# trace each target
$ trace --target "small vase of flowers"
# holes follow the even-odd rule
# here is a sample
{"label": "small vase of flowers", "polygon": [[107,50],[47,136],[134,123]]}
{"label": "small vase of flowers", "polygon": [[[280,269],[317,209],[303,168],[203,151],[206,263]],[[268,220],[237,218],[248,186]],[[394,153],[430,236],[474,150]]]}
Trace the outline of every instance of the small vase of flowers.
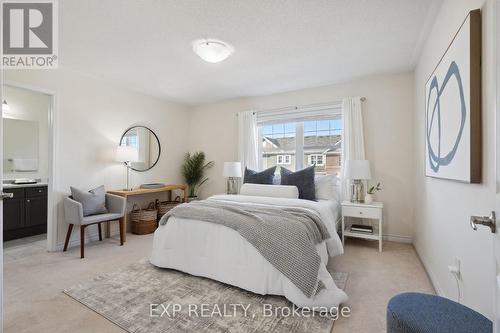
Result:
{"label": "small vase of flowers", "polygon": [[375,185],[374,185],[369,188],[365,197],[365,203],[367,204],[371,204],[373,201],[373,195],[377,192],[382,190],[380,181]]}

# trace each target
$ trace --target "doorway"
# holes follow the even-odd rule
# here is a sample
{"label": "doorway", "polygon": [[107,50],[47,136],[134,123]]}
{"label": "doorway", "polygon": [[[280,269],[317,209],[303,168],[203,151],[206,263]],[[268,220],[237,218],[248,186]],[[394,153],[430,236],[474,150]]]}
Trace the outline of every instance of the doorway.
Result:
{"label": "doorway", "polygon": [[31,253],[35,251],[53,250],[55,246],[53,236],[56,232],[53,221],[55,217],[53,206],[53,123],[54,95],[34,88],[8,83],[3,86],[3,98],[2,102],[3,120],[3,157],[2,162],[3,172],[2,176],[4,192],[11,193],[13,198],[4,199],[3,218],[4,260],[21,258],[23,253]]}

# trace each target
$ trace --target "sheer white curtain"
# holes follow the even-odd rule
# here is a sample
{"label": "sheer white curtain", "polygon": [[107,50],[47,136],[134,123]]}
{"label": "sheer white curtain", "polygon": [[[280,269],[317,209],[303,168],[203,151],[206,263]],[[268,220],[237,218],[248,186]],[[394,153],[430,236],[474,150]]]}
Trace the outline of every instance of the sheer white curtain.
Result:
{"label": "sheer white curtain", "polygon": [[349,198],[349,185],[345,177],[345,161],[356,159],[365,159],[364,136],[362,110],[361,101],[361,97],[347,97],[342,100],[343,127],[342,146],[342,180],[343,198],[345,199]]}
{"label": "sheer white curtain", "polygon": [[258,131],[257,127],[256,116],[253,111],[238,112],[238,121],[239,135],[238,144],[239,160],[242,164],[242,168],[248,167],[249,169],[256,170],[258,169]]}

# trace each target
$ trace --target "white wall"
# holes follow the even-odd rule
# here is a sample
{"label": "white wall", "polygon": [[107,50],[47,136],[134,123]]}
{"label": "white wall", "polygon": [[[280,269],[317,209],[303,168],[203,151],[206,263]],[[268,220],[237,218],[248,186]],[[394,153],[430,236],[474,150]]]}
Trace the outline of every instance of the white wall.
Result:
{"label": "white wall", "polygon": [[222,168],[225,161],[237,160],[237,124],[236,113],[243,110],[273,108],[278,107],[319,103],[334,101],[345,96],[363,96],[367,98],[363,105],[366,153],[372,164],[373,183],[378,180],[382,182],[383,191],[375,197],[386,204],[384,234],[395,236],[394,240],[411,241],[414,194],[412,186],[413,172],[413,117],[414,100],[413,73],[394,74],[367,78],[348,83],[267,96],[235,99],[213,104],[193,108],[190,113],[189,146],[191,151],[201,150],[207,154],[207,158],[216,162],[215,166],[208,174],[210,179],[201,192],[203,196],[225,192],[225,180],[222,176]]}
{"label": "white wall", "polygon": [[[48,177],[48,154],[49,150],[48,143],[48,119],[50,104],[50,96],[28,90],[5,86],[4,89],[4,96],[10,108],[9,111],[4,111],[4,118],[32,121],[38,123],[38,170],[37,172],[13,172],[11,168],[12,164],[9,162],[4,164],[4,179],[27,178],[40,178],[45,181]],[[4,160],[13,157],[4,152]],[[26,136],[26,133],[20,133],[20,135]],[[4,145],[10,144],[4,141]]]}
{"label": "white wall", "polygon": [[[493,21],[493,0],[447,0],[443,4],[432,30],[425,44],[415,72],[415,154],[416,176],[415,191],[416,195],[415,224],[415,246],[438,292],[452,299],[456,299],[457,295],[456,283],[446,266],[453,264],[455,257],[461,258],[462,280],[460,284],[462,293],[462,303],[475,309],[487,316],[492,317],[494,286],[494,276],[492,252],[492,237],[488,229],[482,228],[474,233],[469,225],[470,215],[487,215],[494,208],[495,182],[494,163],[495,159],[494,136],[495,109],[494,104]],[[424,91],[425,83],[469,11],[478,8],[482,8],[483,30],[483,72],[483,184],[472,185],[440,179],[426,178],[424,168],[425,98]]]}
{"label": "white wall", "polygon": [[[161,142],[162,150],[159,162],[152,170],[142,173],[132,172],[132,185],[136,186],[146,182],[163,182],[173,184],[182,182],[179,171],[183,156],[187,149],[188,111],[183,107],[166,101],[136,93],[62,68],[53,71],[37,70],[4,71],[6,83],[13,82],[50,90],[56,94],[57,112],[55,122],[57,133],[55,152],[57,161],[55,168],[55,190],[58,202],[69,192],[69,187],[91,188],[103,184],[108,189],[124,189],[126,178],[126,170],[123,165],[114,161],[115,148],[123,132],[132,125],[144,125],[156,132]],[[58,239],[59,245],[63,242],[67,227],[63,220],[62,204],[59,204]],[[75,232],[72,239],[77,239],[79,232]]]}

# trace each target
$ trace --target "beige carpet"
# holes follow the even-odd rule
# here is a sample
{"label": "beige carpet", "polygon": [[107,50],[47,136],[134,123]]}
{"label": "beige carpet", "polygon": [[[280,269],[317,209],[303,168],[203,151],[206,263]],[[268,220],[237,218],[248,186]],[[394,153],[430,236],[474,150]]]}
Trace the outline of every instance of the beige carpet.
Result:
{"label": "beige carpet", "polygon": [[[119,246],[117,238],[93,242],[86,246],[86,259],[80,260],[78,247],[70,248],[68,252],[47,253],[39,243],[32,246],[24,244],[9,248],[4,253],[4,306],[4,333],[48,332],[55,333],[79,332],[89,332],[123,333],[124,330],[61,292],[62,290],[91,279],[98,274],[117,271],[150,255],[152,240],[152,235],[138,236],[129,234],[124,246]],[[385,332],[385,308],[390,297],[402,291],[411,291],[434,292],[431,285],[412,245],[386,242],[382,253],[377,252],[377,243],[350,239],[346,243],[345,255],[331,259],[331,267],[336,271],[349,272],[349,279],[345,289],[349,297],[347,304],[351,307],[352,313],[351,318],[340,318],[334,325],[333,333],[353,332],[360,333],[368,332],[380,333]]]}
{"label": "beige carpet", "polygon": [[[335,320],[318,314],[294,315],[276,310],[285,308],[293,309],[293,305],[281,296],[265,296],[256,294],[209,279],[194,276],[173,270],[158,268],[152,265],[146,259],[115,272],[97,277],[63,291],[65,293],[116,324],[131,333],[197,332],[201,333],[230,332],[236,333],[257,332],[294,333],[306,333],[310,332],[329,333]],[[344,288],[348,277],[348,273],[334,272],[332,277],[339,288]],[[277,315],[265,315],[264,304],[276,311]],[[155,304],[155,316],[150,316],[151,304]]]}
{"label": "beige carpet", "polygon": [[383,253],[378,253],[378,242],[350,238],[346,240],[345,254],[335,258],[328,264],[329,268],[338,271],[349,271],[349,280],[345,290],[349,298],[345,305],[350,307],[352,315],[348,318],[340,318],[334,325],[333,333],[347,333],[357,332],[386,333],[386,306],[391,297],[400,293],[410,291],[428,293],[434,293],[434,290],[426,273],[412,245],[392,242],[383,242]]}

